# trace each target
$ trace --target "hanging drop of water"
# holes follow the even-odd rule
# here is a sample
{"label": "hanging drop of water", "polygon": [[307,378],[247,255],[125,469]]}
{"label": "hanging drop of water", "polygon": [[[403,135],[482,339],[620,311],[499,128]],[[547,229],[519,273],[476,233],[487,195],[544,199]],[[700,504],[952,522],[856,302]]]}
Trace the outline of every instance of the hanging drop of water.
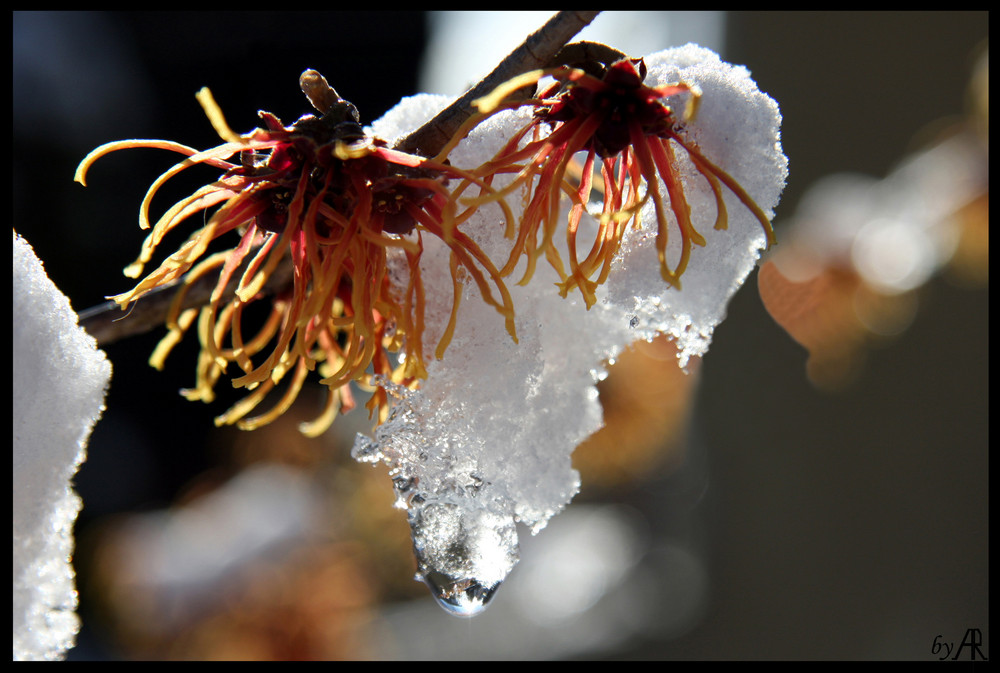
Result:
{"label": "hanging drop of water", "polygon": [[476,615],[484,610],[501,584],[499,582],[491,586],[484,586],[474,579],[464,578],[455,578],[440,572],[431,571],[424,573],[423,578],[437,601],[445,610],[456,616],[471,617]]}
{"label": "hanging drop of water", "polygon": [[471,617],[483,611],[518,560],[518,543],[515,525],[512,517],[492,512],[480,506],[467,506],[468,501],[454,502],[428,501],[408,510],[418,569],[416,578],[425,582],[440,605],[451,614]]}

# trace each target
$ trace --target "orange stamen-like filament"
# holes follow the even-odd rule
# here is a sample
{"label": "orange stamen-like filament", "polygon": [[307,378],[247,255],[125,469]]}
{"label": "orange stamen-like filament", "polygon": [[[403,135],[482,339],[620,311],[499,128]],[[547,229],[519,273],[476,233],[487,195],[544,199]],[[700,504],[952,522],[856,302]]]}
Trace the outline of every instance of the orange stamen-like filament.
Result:
{"label": "orange stamen-like filament", "polygon": [[[727,228],[728,214],[721,187],[724,183],[760,221],[771,244],[775,240],[768,218],[736,181],[675,132],[674,118],[684,122],[693,118],[702,94],[698,86],[681,83],[634,89],[634,102],[608,104],[607,99],[570,98],[574,89],[585,88],[597,95],[619,96],[612,87],[617,85],[568,67],[531,72],[506,83],[475,103],[480,110],[478,121],[502,110],[526,106],[538,110],[535,117],[520,129],[495,157],[475,171],[489,185],[496,174],[517,173],[503,188],[461,202],[472,207],[506,196],[521,187],[526,191],[526,205],[517,232],[505,232],[514,240],[507,263],[499,270],[503,278],[511,274],[523,255],[528,260],[520,284],[530,281],[538,258],[544,253],[560,277],[559,290],[564,297],[574,287],[579,287],[588,308],[596,301],[596,288],[606,280],[629,221],[638,225],[641,206],[652,200],[657,224],[656,246],[663,279],[680,288],[680,280],[690,261],[692,245],[705,245],[706,241],[696,229],[671,140],[685,149],[695,169],[706,179],[717,204],[715,229]],[[582,261],[578,255],[579,225],[594,187],[594,135],[605,121],[624,124],[630,144],[613,156],[603,156],[601,172],[604,203],[591,248]],[[556,228],[562,191],[572,200],[565,232],[571,266],[567,275],[551,238]],[[545,74],[553,75],[558,82],[534,98],[519,102],[502,102],[518,89],[537,82]],[[658,124],[645,129],[630,111],[636,106],[663,106]],[[566,182],[565,173],[575,153],[586,148],[588,152],[575,189]],[[680,256],[672,267],[667,258],[668,233],[674,221],[680,234]],[[675,116],[662,100],[681,93],[690,93],[680,116]],[[470,120],[441,155],[445,155],[477,122]],[[538,128],[546,122],[554,129],[542,138]],[[532,140],[519,147],[530,129],[535,132]],[[614,148],[614,128],[608,130]],[[646,118],[656,111],[645,109]]]}
{"label": "orange stamen-like filament", "polygon": [[[684,188],[670,146],[656,138],[646,138],[638,124],[634,123],[630,125],[630,138],[648,191],[652,197],[657,220],[657,231],[656,246],[661,268],[661,274],[665,281],[680,289],[680,278],[688,264],[692,243],[704,246],[705,240],[695,229],[691,220],[691,211],[684,192]],[[669,197],[670,207],[678,226],[681,238],[681,254],[676,266],[671,270],[666,258],[669,223],[660,193],[658,176],[662,179]]]}
{"label": "orange stamen-like filament", "polygon": [[[463,231],[455,230],[451,242],[445,241],[451,249],[459,264],[467,270],[479,288],[482,299],[495,308],[505,319],[505,326],[512,339],[517,342],[514,316],[513,301],[502,279],[501,274],[486,254]],[[414,213],[423,227],[435,236],[445,240],[441,226],[431,218],[419,213]],[[482,267],[490,278],[500,295],[500,301],[495,300],[490,285],[478,267]],[[439,343],[437,351],[442,353],[447,344]]]}
{"label": "orange stamen-like filament", "polygon": [[[488,175],[464,170],[436,161],[392,150],[372,138],[350,143],[337,140],[321,186],[316,181],[318,167],[312,158],[280,152],[300,132],[308,138],[310,126],[283,128],[273,115],[266,117],[270,131],[260,129],[242,137],[233,133],[207,90],[197,96],[224,143],[205,152],[167,141],[138,140],[110,143],[94,150],[81,163],[76,177],[82,184],[95,159],[119,149],[141,147],[167,149],[187,156],[156,178],[140,204],[140,227],[149,230],[136,261],[126,269],[126,275],[137,278],[165,238],[193,215],[217,208],[205,224],[130,291],[113,298],[124,307],[154,289],[182,279],[166,320],[168,332],[154,351],[150,362],[160,368],[171,350],[195,322],[201,344],[194,387],[181,392],[190,399],[212,401],[216,384],[231,362],[243,372],[231,382],[251,392],[215,420],[250,430],[275,420],[296,400],[308,372],[318,368],[330,391],[320,416],[299,428],[311,436],[326,430],[338,412],[355,406],[348,385],[353,382],[374,388],[368,407],[385,419],[388,402],[385,390],[372,384],[375,374],[410,387],[426,374],[422,339],[426,298],[419,268],[425,231],[449,245],[453,292],[451,315],[434,353],[441,358],[454,333],[466,273],[475,281],[484,300],[504,316],[507,330],[516,342],[513,303],[500,272],[472,239],[458,228],[472,216],[479,204],[466,205],[459,213],[457,200],[464,190],[478,187],[480,200],[498,205],[510,236],[516,228],[514,215]],[[153,225],[148,217],[152,201],[167,181],[196,164],[224,170],[227,174],[174,204]],[[244,309],[263,297],[262,291],[284,257],[291,255],[293,274],[291,288],[271,299],[271,310],[263,325],[249,334],[243,334]],[[393,293],[386,258],[391,248],[402,252],[411,271],[408,286],[400,298]],[[182,309],[189,287],[209,274],[218,274],[209,303],[200,309]],[[388,211],[413,220],[412,236],[385,233],[382,226]],[[273,169],[263,164],[227,161],[238,152],[272,150]],[[264,413],[248,417],[291,371],[292,375],[277,403]],[[237,247],[204,258],[213,242],[232,231],[241,233]],[[232,299],[222,298],[242,267]],[[289,200],[283,193],[295,177],[298,181]],[[451,178],[462,181],[458,191],[445,187]],[[401,352],[399,365],[389,359],[393,351]],[[329,195],[335,180],[342,192]]]}
{"label": "orange stamen-like filament", "polygon": [[[587,153],[584,164],[579,188],[569,216],[566,235],[570,259],[571,275],[565,282],[560,285],[560,294],[565,297],[571,287],[575,285],[581,288],[587,306],[590,307],[596,300],[594,293],[596,286],[587,279],[588,275],[581,266],[578,259],[576,237],[580,220],[586,205],[589,201],[593,182],[593,166],[596,153],[592,150]],[[585,261],[589,262],[594,255],[597,248],[603,232],[599,231],[590,253]]]}
{"label": "orange stamen-like filament", "polygon": [[[765,232],[768,244],[774,244],[776,240],[772,226],[768,217],[737,181],[726,172],[712,162],[701,153],[696,146],[685,141],[675,134],[671,133],[670,137],[683,147],[700,171],[703,168],[716,177],[730,189],[733,193],[755,217],[761,224]],[[703,175],[707,175],[703,170]]]}

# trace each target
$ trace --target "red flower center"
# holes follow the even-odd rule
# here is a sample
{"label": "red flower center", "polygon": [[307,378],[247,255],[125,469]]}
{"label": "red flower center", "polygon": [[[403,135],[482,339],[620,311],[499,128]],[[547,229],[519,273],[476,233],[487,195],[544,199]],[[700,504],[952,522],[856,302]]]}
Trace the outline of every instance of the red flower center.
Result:
{"label": "red flower center", "polygon": [[601,80],[587,75],[574,82],[561,93],[556,93],[563,84],[558,83],[541,95],[543,99],[557,94],[559,101],[538,111],[537,116],[548,123],[565,122],[578,118],[597,117],[601,119],[601,123],[583,149],[592,150],[603,159],[617,156],[631,144],[629,125],[637,122],[645,135],[663,136],[674,125],[672,112],[660,99],[664,96],[655,89],[643,85],[647,70],[642,59],[622,59],[608,67]]}

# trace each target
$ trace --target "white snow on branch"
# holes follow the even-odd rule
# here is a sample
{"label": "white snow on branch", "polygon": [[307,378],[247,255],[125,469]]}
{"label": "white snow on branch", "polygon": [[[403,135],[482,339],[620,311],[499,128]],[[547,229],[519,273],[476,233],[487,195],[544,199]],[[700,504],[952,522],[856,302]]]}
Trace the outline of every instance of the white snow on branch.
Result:
{"label": "white snow on branch", "polygon": [[[358,460],[388,464],[402,506],[408,510],[421,576],[437,591],[444,585],[463,597],[447,607],[460,614],[473,614],[483,607],[518,559],[516,523],[526,524],[535,534],[570,501],[579,488],[579,475],[571,466],[572,449],[603,424],[596,384],[604,376],[606,363],[632,342],[667,333],[677,342],[682,367],[690,356],[703,355],[730,299],[753,268],[766,242],[760,222],[729,192],[724,191],[729,218],[728,230],[715,231],[716,195],[682,150],[676,151],[695,226],[707,243],[694,249],[681,291],[670,287],[662,279],[655,247],[656,221],[651,202],[641,212],[642,228],[629,231],[597,303],[588,311],[578,293],[559,297],[555,272],[541,259],[529,285],[518,286],[524,263],[507,279],[515,306],[518,343],[513,342],[496,310],[481,300],[475,284],[466,282],[455,337],[441,360],[428,359],[428,377],[417,392],[401,391],[392,416],[370,438],[359,436],[353,453]],[[692,44],[646,57],[648,86],[684,82],[699,87],[702,93],[698,114],[683,131],[710,159],[737,180],[768,216],[772,216],[787,177],[787,161],[780,148],[778,104],[759,90],[745,68],[724,64],[715,53]],[[452,291],[448,247],[426,236],[421,268],[428,304],[424,343],[432,350],[449,319]],[[528,120],[529,110],[500,113],[477,127],[449,157],[455,166],[472,167],[491,159],[511,134]],[[375,134],[390,140],[439,111],[449,100],[435,96],[418,96],[406,99],[373,126]],[[499,209],[489,205],[462,226],[492,260],[506,260],[510,248]],[[668,259],[680,254],[676,232],[668,244]],[[521,200],[517,194],[509,201],[517,216]],[[406,283],[405,265],[400,265],[400,282]]]}

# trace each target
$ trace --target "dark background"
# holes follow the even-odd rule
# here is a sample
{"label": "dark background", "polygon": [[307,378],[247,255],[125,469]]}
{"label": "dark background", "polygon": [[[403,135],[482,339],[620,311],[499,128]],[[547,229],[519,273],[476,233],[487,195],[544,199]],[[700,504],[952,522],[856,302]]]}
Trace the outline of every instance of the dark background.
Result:
{"label": "dark background", "polygon": [[[704,362],[692,433],[712,473],[711,489],[704,505],[712,588],[709,604],[698,626],[672,639],[643,638],[605,656],[616,658],[739,659],[930,659],[935,636],[958,642],[968,628],[982,629],[988,656],[988,289],[957,288],[937,278],[923,288],[914,325],[887,347],[872,352],[858,382],[838,395],[814,391],[804,375],[805,353],[767,316],[751,279],[734,300]],[[71,180],[77,162],[99,143],[130,137],[165,138],[201,148],[219,143],[192,94],[208,85],[237,132],[255,127],[257,109],[267,109],[289,123],[308,110],[296,84],[302,69],[316,68],[371,121],[416,87],[416,71],[427,36],[423,13],[315,12],[165,13],[14,13],[14,228],[30,242],[54,281],[79,311],[129,287],[119,272],[138,251],[137,207],[147,186],[170,163],[151,150],[133,150],[102,159],[90,173],[86,190]],[[961,112],[974,58],[988,41],[988,13],[846,13],[729,13],[724,60],[748,65],[761,89],[779,101],[784,118],[782,141],[792,172],[776,220],[776,231],[814,180],[830,173],[852,170],[882,177],[918,143],[930,123]],[[176,365],[159,374],[145,364],[158,332],[105,348],[115,370],[104,417],[96,426],[76,485],[86,504],[77,527],[82,538],[91,524],[115,513],[165,507],[194,476],[214,467],[212,419],[225,406],[188,404],[175,391],[192,383],[193,338],[170,357]],[[81,614],[86,625],[71,659],[119,657],[91,609],[81,576]]]}

